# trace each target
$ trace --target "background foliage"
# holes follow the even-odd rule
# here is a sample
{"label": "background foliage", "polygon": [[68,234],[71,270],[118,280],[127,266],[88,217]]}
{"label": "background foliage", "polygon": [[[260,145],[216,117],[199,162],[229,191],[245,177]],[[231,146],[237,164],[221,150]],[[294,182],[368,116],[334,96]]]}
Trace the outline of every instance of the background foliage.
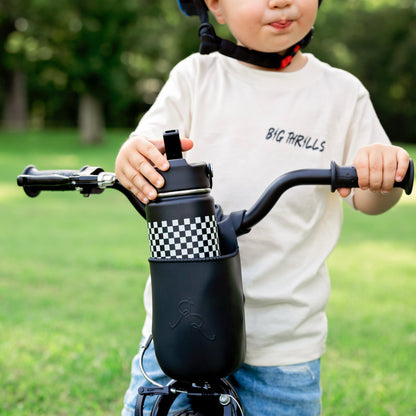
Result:
{"label": "background foliage", "polygon": [[[77,123],[80,98],[85,94],[94,97],[100,106],[106,125],[133,128],[141,115],[153,101],[173,65],[179,60],[198,49],[197,19],[187,19],[180,13],[175,0],[62,0],[55,2],[44,0],[0,0],[0,108],[5,125],[15,127],[72,126]],[[416,141],[416,127],[416,4],[414,0],[325,0],[318,15],[315,38],[309,49],[323,60],[356,74],[370,90],[375,106],[386,129],[393,140]],[[20,90],[24,122],[9,124],[7,109],[11,109],[11,86],[17,76],[23,86]]]}

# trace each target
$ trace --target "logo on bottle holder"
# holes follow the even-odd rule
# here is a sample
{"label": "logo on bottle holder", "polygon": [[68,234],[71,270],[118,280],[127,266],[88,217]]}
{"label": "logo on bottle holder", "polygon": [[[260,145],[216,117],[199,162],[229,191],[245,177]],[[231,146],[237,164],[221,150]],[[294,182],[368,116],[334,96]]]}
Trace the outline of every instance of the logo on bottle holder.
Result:
{"label": "logo on bottle holder", "polygon": [[178,302],[177,308],[179,313],[179,317],[177,319],[174,323],[169,322],[170,328],[174,329],[183,322],[184,324],[188,324],[193,328],[199,331],[204,337],[210,341],[215,341],[216,337],[215,333],[211,329],[206,327],[205,321],[202,315],[194,312],[195,308],[195,304],[190,299],[186,298]]}

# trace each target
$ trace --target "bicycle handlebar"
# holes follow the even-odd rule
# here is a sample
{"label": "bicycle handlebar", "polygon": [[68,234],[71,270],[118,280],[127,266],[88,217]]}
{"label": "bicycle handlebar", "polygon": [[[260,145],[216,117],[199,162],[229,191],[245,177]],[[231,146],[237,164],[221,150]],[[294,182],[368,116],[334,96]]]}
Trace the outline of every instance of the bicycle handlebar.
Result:
{"label": "bicycle handlebar", "polygon": [[29,165],[24,170],[22,174],[17,177],[17,184],[23,188],[26,195],[33,198],[39,195],[41,191],[72,191],[77,190],[84,196],[88,197],[92,194],[100,194],[107,188],[113,188],[118,190],[126,196],[139,214],[145,217],[145,207],[135,195],[122,186],[116,177],[114,173],[106,172],[100,167],[95,167],[85,166],[79,170],[38,170],[34,165]]}
{"label": "bicycle handlebar", "polygon": [[[300,185],[330,185],[332,193],[340,188],[358,188],[358,177],[355,167],[351,166],[343,167],[338,165],[332,160],[330,169],[305,169],[289,172],[279,177],[273,182],[269,186],[263,193],[254,205],[245,213],[241,228],[249,229],[263,219],[273,207],[284,192],[292,187]],[[411,195],[414,179],[414,162],[410,160],[408,170],[404,178],[401,182],[395,182],[393,187],[404,189],[407,195]]]}
{"label": "bicycle handlebar", "polygon": [[[32,165],[25,168],[22,174],[18,176],[17,181],[18,185],[23,187],[26,194],[31,197],[36,197],[42,190],[57,191],[77,190],[85,196],[102,193],[107,188],[112,188],[122,192],[141,215],[145,218],[145,205],[132,193],[120,184],[114,173],[106,172],[101,168],[85,166],[78,171],[70,170],[47,170],[41,171]],[[358,179],[355,167],[339,167],[335,162],[331,162],[331,169],[305,169],[289,172],[281,176],[271,183],[252,207],[245,212],[238,233],[244,233],[266,216],[284,192],[292,187],[300,185],[330,185],[332,192],[342,187],[351,188],[358,188]],[[408,196],[412,192],[414,177],[414,163],[410,159],[408,171],[402,182],[395,182],[394,187],[403,188]]]}

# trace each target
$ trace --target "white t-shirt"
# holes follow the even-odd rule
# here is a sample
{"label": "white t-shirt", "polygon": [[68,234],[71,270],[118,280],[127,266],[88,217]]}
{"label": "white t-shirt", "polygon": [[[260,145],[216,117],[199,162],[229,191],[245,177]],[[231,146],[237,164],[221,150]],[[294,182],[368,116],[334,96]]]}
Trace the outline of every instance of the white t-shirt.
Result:
{"label": "white t-shirt", "polygon": [[[321,62],[311,54],[307,54],[307,64],[299,71],[286,73],[254,69],[230,58],[215,53],[210,55],[191,55],[176,66],[153,106],[140,122],[135,133],[151,138],[160,138],[166,129],[179,129],[181,136],[194,140],[194,148],[185,156],[189,162],[208,162],[212,164],[214,173],[212,194],[216,203],[221,205],[225,213],[250,208],[268,185],[277,177],[291,170],[307,168],[329,168],[331,159],[342,165],[350,165],[359,149],[370,142],[390,143],[375,113],[367,91],[353,75]],[[247,342],[246,363],[261,366],[296,364],[319,358],[324,352],[327,333],[326,307],[330,291],[330,282],[325,262],[338,240],[342,221],[342,201],[337,193],[331,193],[328,186],[299,186],[286,192],[267,217],[254,227],[250,233],[239,238],[245,299]],[[143,331],[146,336],[151,330],[151,289],[148,281],[145,293],[146,321]]]}

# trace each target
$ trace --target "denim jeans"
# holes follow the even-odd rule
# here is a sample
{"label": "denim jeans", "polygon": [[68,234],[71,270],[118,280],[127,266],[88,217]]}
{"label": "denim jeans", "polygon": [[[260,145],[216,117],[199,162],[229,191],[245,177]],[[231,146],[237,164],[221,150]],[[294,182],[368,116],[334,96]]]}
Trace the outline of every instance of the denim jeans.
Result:
{"label": "denim jeans", "polygon": [[[258,367],[245,364],[234,374],[228,378],[239,395],[244,408],[245,416],[319,416],[321,411],[320,366],[320,359],[306,363],[286,366]],[[125,396],[122,416],[134,416],[138,387],[150,385],[142,376],[139,365],[139,355],[135,355],[132,364],[132,375],[130,385]],[[149,377],[163,385],[167,384],[170,380],[159,368],[154,352],[152,343],[144,355],[143,365]],[[189,408],[189,399],[182,393],[175,401],[169,414],[174,415]],[[146,398],[144,415],[149,415],[156,397],[150,396]]]}

